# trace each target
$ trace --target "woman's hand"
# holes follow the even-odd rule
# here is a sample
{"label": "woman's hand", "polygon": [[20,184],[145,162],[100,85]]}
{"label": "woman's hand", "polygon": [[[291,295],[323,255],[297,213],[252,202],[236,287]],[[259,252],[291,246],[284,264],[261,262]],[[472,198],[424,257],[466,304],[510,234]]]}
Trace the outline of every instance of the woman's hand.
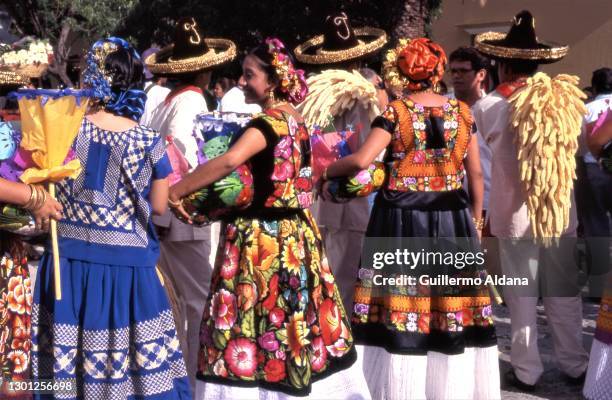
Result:
{"label": "woman's hand", "polygon": [[169,192],[168,201],[168,205],[177,216],[181,217],[185,222],[189,224],[193,224],[193,221],[190,215],[186,211],[183,206],[182,201],[177,195],[175,190],[171,187]]}
{"label": "woman's hand", "polygon": [[52,218],[58,221],[62,220],[62,211],[63,209],[60,203],[58,202],[47,193],[46,198],[42,206],[37,209],[31,211],[31,212],[35,219],[36,229],[46,231],[49,229],[50,219]]}

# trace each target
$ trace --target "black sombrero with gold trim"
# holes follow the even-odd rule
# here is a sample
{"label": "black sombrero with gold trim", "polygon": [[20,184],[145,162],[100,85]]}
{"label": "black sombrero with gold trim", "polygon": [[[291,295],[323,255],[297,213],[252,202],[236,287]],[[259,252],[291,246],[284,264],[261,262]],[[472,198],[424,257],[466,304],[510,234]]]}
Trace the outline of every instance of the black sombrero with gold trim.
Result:
{"label": "black sombrero with gold trim", "polygon": [[302,63],[319,65],[328,64],[332,64],[364,58],[380,50],[387,42],[387,34],[382,30],[377,28],[365,27],[353,29],[346,13],[340,12],[338,14],[327,16],[324,25],[324,33],[313,38],[297,46],[294,51],[296,59]]}
{"label": "black sombrero with gold trim", "polygon": [[538,40],[535,30],[535,19],[529,11],[524,10],[520,12],[514,17],[512,26],[507,34],[496,32],[488,32],[477,35],[475,39],[475,47],[484,54],[493,58],[502,59],[533,61],[542,64],[558,62],[568,53],[569,47],[550,42],[543,42]]}
{"label": "black sombrero with gold trim", "polygon": [[237,51],[235,43],[228,39],[214,38],[204,38],[194,18],[190,17],[180,19],[177,24],[174,41],[172,45],[164,47],[158,52],[150,55],[145,59],[145,63],[150,72],[157,75],[172,75],[190,73],[211,68],[233,60],[236,56]]}

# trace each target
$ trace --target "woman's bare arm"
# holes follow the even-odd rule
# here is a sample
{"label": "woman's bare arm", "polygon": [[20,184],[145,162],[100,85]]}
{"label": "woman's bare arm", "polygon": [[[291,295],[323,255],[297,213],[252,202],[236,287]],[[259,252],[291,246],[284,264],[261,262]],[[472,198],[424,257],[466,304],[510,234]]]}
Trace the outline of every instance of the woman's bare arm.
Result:
{"label": "woman's bare arm", "polygon": [[612,140],[612,119],[609,119],[600,127],[594,135],[590,134],[593,126],[587,127],[587,144],[591,153],[596,157],[598,157],[605,144]]}
{"label": "woman's bare arm", "polygon": [[475,134],[471,136],[466,157],[464,161],[468,182],[471,205],[471,210],[473,218],[480,219],[482,216],[482,212],[484,192],[484,183],[479,153],[478,139]]}
{"label": "woman's bare arm", "polygon": [[377,127],[372,129],[365,141],[356,152],[333,163],[327,169],[327,178],[352,175],[360,170],[368,167],[376,158],[389,144],[391,140],[391,134],[385,130]]}

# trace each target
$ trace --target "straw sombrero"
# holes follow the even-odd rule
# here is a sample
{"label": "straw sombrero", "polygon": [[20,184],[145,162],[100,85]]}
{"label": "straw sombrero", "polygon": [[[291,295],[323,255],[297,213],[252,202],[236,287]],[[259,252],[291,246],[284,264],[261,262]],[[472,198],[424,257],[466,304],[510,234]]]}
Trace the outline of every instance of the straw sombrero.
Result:
{"label": "straw sombrero", "polygon": [[553,63],[559,61],[568,53],[569,47],[550,42],[539,41],[535,32],[535,19],[529,11],[522,11],[514,17],[512,26],[507,34],[496,32],[488,32],[477,35],[475,39],[475,47],[482,53],[490,57],[503,60],[518,60],[533,61],[542,64]]}
{"label": "straw sombrero", "polygon": [[175,33],[174,43],[145,58],[145,63],[150,72],[157,75],[175,75],[195,72],[211,68],[233,60],[237,54],[236,45],[230,40],[218,38],[204,38],[194,18],[189,17],[179,20]]}
{"label": "straw sombrero", "polygon": [[28,78],[26,77],[11,71],[0,71],[0,86],[17,86],[28,85],[30,82]]}
{"label": "straw sombrero", "polygon": [[295,56],[301,63],[318,65],[329,64],[334,64],[342,62],[361,59],[373,54],[381,49],[387,42],[387,34],[382,30],[377,28],[365,27],[353,29],[346,13],[341,12],[337,14],[327,16],[324,23],[324,33],[313,38],[301,44],[294,49]]}

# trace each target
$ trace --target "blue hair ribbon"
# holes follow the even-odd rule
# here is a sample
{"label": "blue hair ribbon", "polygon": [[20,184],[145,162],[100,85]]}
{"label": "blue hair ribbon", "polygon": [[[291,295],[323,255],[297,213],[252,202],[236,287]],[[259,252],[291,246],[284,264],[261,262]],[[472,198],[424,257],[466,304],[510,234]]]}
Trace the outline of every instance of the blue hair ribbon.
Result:
{"label": "blue hair ribbon", "polygon": [[95,98],[101,102],[106,110],[116,115],[123,116],[138,121],[143,113],[147,97],[145,92],[139,89],[129,89],[118,92],[112,90],[112,78],[104,68],[106,57],[120,48],[126,49],[134,59],[141,60],[140,56],[136,50],[124,39],[117,37],[110,37],[95,42],[89,51],[86,58],[86,68],[83,75],[83,80],[85,85],[93,90]]}

